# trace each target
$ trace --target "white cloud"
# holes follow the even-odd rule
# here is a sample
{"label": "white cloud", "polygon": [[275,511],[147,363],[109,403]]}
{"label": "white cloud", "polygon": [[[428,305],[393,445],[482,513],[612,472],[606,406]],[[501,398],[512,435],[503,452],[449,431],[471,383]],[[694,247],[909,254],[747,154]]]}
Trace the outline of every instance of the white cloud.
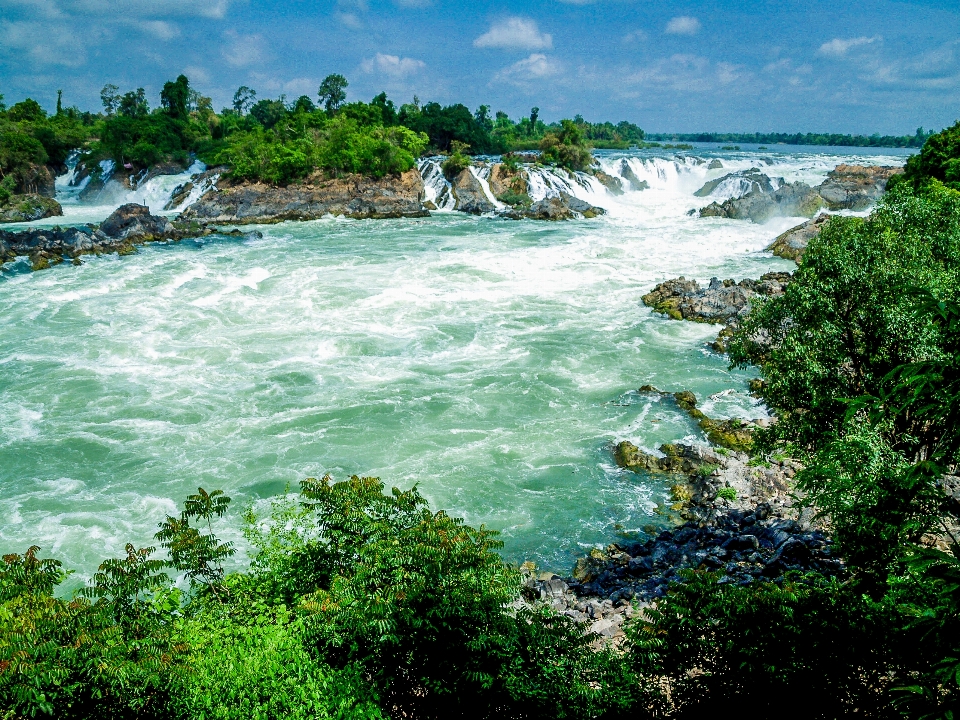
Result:
{"label": "white cloud", "polygon": [[38,66],[59,65],[69,67],[79,67],[86,62],[85,43],[80,40],[68,25],[31,22],[17,22],[1,21],[0,26],[0,54],[15,56],[19,61],[25,57]]}
{"label": "white cloud", "polygon": [[227,63],[234,67],[245,67],[262,62],[266,55],[266,47],[262,37],[258,34],[252,35],[241,35],[233,30],[229,30],[224,33],[227,43],[221,50],[221,54]]}
{"label": "white cloud", "polygon": [[534,53],[528,57],[513,64],[499,71],[493,78],[493,82],[505,82],[517,85],[525,85],[531,82],[560,75],[562,68],[559,63],[546,55],[539,53]]}
{"label": "white cloud", "polygon": [[648,37],[646,32],[640,29],[638,29],[628,33],[622,37],[622,42],[625,44],[632,44],[645,41]]}
{"label": "white cloud", "polygon": [[507,17],[493,24],[487,32],[476,39],[473,44],[476,48],[524,49],[529,50],[552,48],[552,38],[550,34],[541,33],[536,22],[530,19],[518,17]]}
{"label": "white cloud", "polygon": [[667,34],[684,35],[696,35],[702,27],[700,21],[693,17],[687,16],[679,16],[671,19],[667,24],[665,31]]}
{"label": "white cloud", "polygon": [[224,18],[232,0],[56,0],[52,0],[64,12],[75,14],[108,15],[115,17],[126,16],[146,17],[152,18],[178,16],[185,17],[201,17],[217,19]]}
{"label": "white cloud", "polygon": [[168,41],[180,36],[180,29],[174,24],[167,21],[159,20],[148,20],[130,23],[134,26],[152,35],[161,40]]}
{"label": "white cloud", "polygon": [[402,78],[416,73],[427,66],[423,61],[411,58],[402,58],[397,56],[378,53],[372,58],[364,60],[361,64],[361,69],[366,73],[377,73],[397,78]]}
{"label": "white cloud", "polygon": [[882,40],[880,36],[872,37],[860,37],[848,39],[844,39],[836,38],[821,45],[817,53],[825,56],[840,57],[846,55],[849,50],[853,48],[869,45]]}

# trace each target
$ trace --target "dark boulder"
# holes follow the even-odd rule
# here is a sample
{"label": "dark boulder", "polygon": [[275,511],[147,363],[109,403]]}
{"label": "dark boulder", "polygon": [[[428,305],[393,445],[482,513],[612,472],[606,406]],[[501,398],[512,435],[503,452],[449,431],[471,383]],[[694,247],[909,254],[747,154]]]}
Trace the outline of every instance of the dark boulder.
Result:
{"label": "dark boulder", "polygon": [[100,231],[108,237],[117,240],[148,239],[163,237],[172,231],[171,223],[166,217],[151,215],[148,207],[138,204],[130,203],[119,207],[101,224]]}

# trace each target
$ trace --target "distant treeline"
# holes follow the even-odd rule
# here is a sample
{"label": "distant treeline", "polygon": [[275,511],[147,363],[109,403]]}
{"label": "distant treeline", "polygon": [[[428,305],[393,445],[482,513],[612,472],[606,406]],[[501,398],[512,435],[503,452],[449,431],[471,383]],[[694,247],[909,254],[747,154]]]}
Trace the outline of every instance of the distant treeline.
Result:
{"label": "distant treeline", "polygon": [[928,137],[932,135],[934,131],[926,131],[920,126],[914,135],[895,136],[875,134],[868,136],[831,133],[684,133],[677,134],[663,133],[647,133],[647,140],[664,141],[759,144],[766,145],[776,144],[830,146],[921,148]]}

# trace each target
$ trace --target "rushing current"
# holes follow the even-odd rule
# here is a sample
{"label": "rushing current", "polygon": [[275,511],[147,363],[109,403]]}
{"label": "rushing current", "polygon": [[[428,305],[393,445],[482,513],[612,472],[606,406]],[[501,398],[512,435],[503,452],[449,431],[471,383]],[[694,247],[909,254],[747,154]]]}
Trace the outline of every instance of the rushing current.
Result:
{"label": "rushing current", "polygon": [[[750,277],[794,266],[763,251],[775,236],[801,220],[782,217],[767,224],[691,217],[687,212],[736,193],[736,187],[720,187],[709,199],[692,196],[705,181],[747,167],[816,186],[837,163],[902,164],[906,153],[778,148],[730,153],[704,146],[679,155],[664,150],[599,154],[607,172],[623,176],[624,161],[650,188],[614,198],[594,182],[569,182],[575,193],[608,210],[606,217],[562,223],[505,220],[441,211],[426,219],[357,221],[334,218],[259,227],[262,239],[217,238],[145,247],[131,257],[103,256],[33,274],[23,259],[0,270],[0,552],[21,552],[34,543],[64,561],[81,582],[104,557],[119,556],[125,543],[150,544],[158,521],[199,486],[224,489],[235,501],[225,535],[238,540],[241,509],[282,492],[307,476],[376,475],[389,486],[417,486],[434,507],[502,532],[505,558],[567,571],[574,555],[660,520],[654,509],[667,498],[666,479],[619,470],[612,461],[611,444],[625,438],[650,451],[667,441],[704,438],[697,427],[673,406],[635,393],[640,385],[695,392],[709,416],[754,418],[766,413],[746,392],[750,372],[729,370],[727,359],[707,349],[718,328],[668,319],[643,306],[640,297],[666,278]],[[134,199],[160,211],[184,176],[160,177],[122,198],[114,188],[90,206],[79,203],[67,176],[58,181],[66,216],[34,224],[98,222],[122,202]],[[540,176],[543,195],[560,179]],[[706,169],[718,157],[724,169]]]}

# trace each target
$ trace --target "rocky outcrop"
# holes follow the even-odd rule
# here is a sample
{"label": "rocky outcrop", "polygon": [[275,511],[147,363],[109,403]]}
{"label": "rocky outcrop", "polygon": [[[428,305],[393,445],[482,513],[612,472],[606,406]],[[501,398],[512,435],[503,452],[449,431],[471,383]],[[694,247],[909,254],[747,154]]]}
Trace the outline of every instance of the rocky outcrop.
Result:
{"label": "rocky outcrop", "polygon": [[497,208],[487,195],[481,183],[468,167],[460,172],[451,182],[453,194],[456,200],[455,210],[476,215],[494,212]]}
{"label": "rocky outcrop", "polygon": [[672,490],[673,507],[660,513],[680,512],[681,524],[666,528],[644,527],[640,538],[617,542],[579,558],[570,577],[538,572],[530,562],[521,567],[526,601],[547,606],[581,624],[585,631],[599,635],[599,642],[616,643],[622,636],[625,623],[664,596],[671,583],[685,582],[680,570],[691,569],[713,572],[719,584],[782,583],[788,574],[813,572],[822,576],[844,578],[847,570],[834,551],[832,540],[814,522],[813,511],[797,509],[791,483],[799,466],[791,461],[771,462],[764,466],[751,467],[746,454],[717,452],[705,447],[678,444],[678,452],[691,460],[690,470],[679,470]]}
{"label": "rocky outcrop", "polygon": [[759,280],[745,279],[738,283],[731,279],[721,281],[717,278],[712,278],[708,286],[703,288],[695,281],[683,277],[662,282],[642,298],[644,304],[675,319],[725,325],[714,342],[709,345],[716,352],[722,354],[726,352],[726,343],[750,309],[752,299],[758,296],[774,297],[782,294],[791,277],[791,273],[771,272],[763,275]]}
{"label": "rocky outcrop", "polygon": [[759,280],[745,279],[738,283],[731,279],[723,280],[712,278],[708,286],[703,288],[696,281],[679,278],[660,283],[649,293],[642,297],[644,304],[675,319],[693,320],[698,322],[731,324],[749,311],[750,300],[757,295],[770,296],[781,295],[791,276],[788,272],[771,272],[763,275]]}
{"label": "rocky outcrop", "polygon": [[174,231],[173,225],[166,217],[151,215],[148,207],[138,204],[130,203],[119,207],[100,225],[99,231],[109,238],[122,241],[137,239],[147,240],[166,237]]}
{"label": "rocky outcrop", "polygon": [[777,237],[774,242],[765,249],[782,258],[792,260],[799,263],[811,239],[817,236],[831,216],[824,213],[789,230]]}
{"label": "rocky outcrop", "polygon": [[196,189],[198,198],[207,192],[216,188],[219,178],[229,170],[225,166],[207,168],[204,172],[192,176],[189,181],[176,187],[171,194],[171,198],[164,207],[164,210],[175,210],[185,203]]}
{"label": "rocky outcrop", "polygon": [[210,190],[181,214],[182,220],[232,224],[273,223],[289,220],[312,220],[328,215],[340,215],[353,218],[381,218],[424,217],[430,214],[423,206],[424,188],[422,179],[416,168],[397,176],[388,176],[378,179],[357,175],[328,179],[315,176],[303,183],[280,187],[257,183],[220,181],[218,188]]}
{"label": "rocky outcrop", "polygon": [[882,196],[889,178],[901,172],[902,168],[874,166],[840,165],[828,173],[828,179],[815,189],[801,182],[785,183],[782,178],[772,179],[755,168],[727,175],[707,183],[694,194],[705,198],[724,183],[741,182],[738,195],[721,202],[715,202],[699,210],[700,217],[722,217],[736,219],[749,219],[759,224],[777,216],[813,217],[824,207],[833,210],[862,210],[871,206]]}
{"label": "rocky outcrop", "polygon": [[644,180],[640,180],[636,175],[628,161],[629,160],[623,159],[620,165],[620,173],[623,179],[629,183],[631,189],[635,191],[640,191],[649,189],[649,183]]}
{"label": "rocky outcrop", "polygon": [[[783,179],[773,180],[757,168],[752,168],[748,170],[735,172],[707,182],[693,194],[697,197],[708,197],[722,185],[737,188],[736,196],[741,197],[753,193],[769,194],[784,183]],[[713,163],[708,167],[713,169]]]}
{"label": "rocky outcrop", "polygon": [[887,166],[866,166],[841,164],[828,173],[828,179],[818,187],[818,191],[830,210],[864,210],[876,203],[885,191],[888,180],[894,175],[903,172],[903,168]]}
{"label": "rocky outcrop", "polygon": [[13,192],[18,195],[37,195],[51,199],[55,197],[55,179],[58,168],[41,164],[29,166],[21,172]]}
{"label": "rocky outcrop", "polygon": [[239,230],[223,233],[214,228],[202,226],[196,223],[171,222],[167,218],[151,215],[145,206],[130,204],[120,207],[99,226],[91,225],[63,228],[58,226],[51,229],[31,229],[17,232],[0,230],[0,263],[14,260],[18,256],[29,257],[34,270],[44,269],[70,258],[79,265],[81,255],[111,253],[128,254],[135,251],[135,246],[149,242],[174,240],[215,234],[228,235],[242,235]]}
{"label": "rocky outcrop", "polygon": [[55,216],[63,215],[62,208],[58,202],[51,197],[47,197],[35,194],[27,194],[25,195],[12,195],[6,203],[0,207],[0,223],[27,222]]}
{"label": "rocky outcrop", "polygon": [[559,197],[548,197],[535,203],[530,208],[512,208],[499,211],[497,215],[509,219],[528,219],[554,221],[558,221],[575,219],[580,217],[590,219],[604,214],[605,210],[561,191]]}
{"label": "rocky outcrop", "polygon": [[797,182],[782,184],[770,191],[752,190],[741,197],[729,199],[723,202],[715,202],[700,210],[700,217],[719,217],[735,219],[748,219],[756,223],[762,223],[778,216],[814,217],[825,204],[817,191],[804,183]]}
{"label": "rocky outcrop", "polygon": [[487,180],[491,191],[495,197],[507,196],[511,194],[528,194],[528,186],[525,170],[513,170],[504,163],[495,163],[491,167],[489,176]]}
{"label": "rocky outcrop", "polygon": [[597,179],[607,190],[607,191],[616,196],[619,196],[624,194],[623,184],[620,178],[612,176],[600,170],[596,169],[592,173]]}

